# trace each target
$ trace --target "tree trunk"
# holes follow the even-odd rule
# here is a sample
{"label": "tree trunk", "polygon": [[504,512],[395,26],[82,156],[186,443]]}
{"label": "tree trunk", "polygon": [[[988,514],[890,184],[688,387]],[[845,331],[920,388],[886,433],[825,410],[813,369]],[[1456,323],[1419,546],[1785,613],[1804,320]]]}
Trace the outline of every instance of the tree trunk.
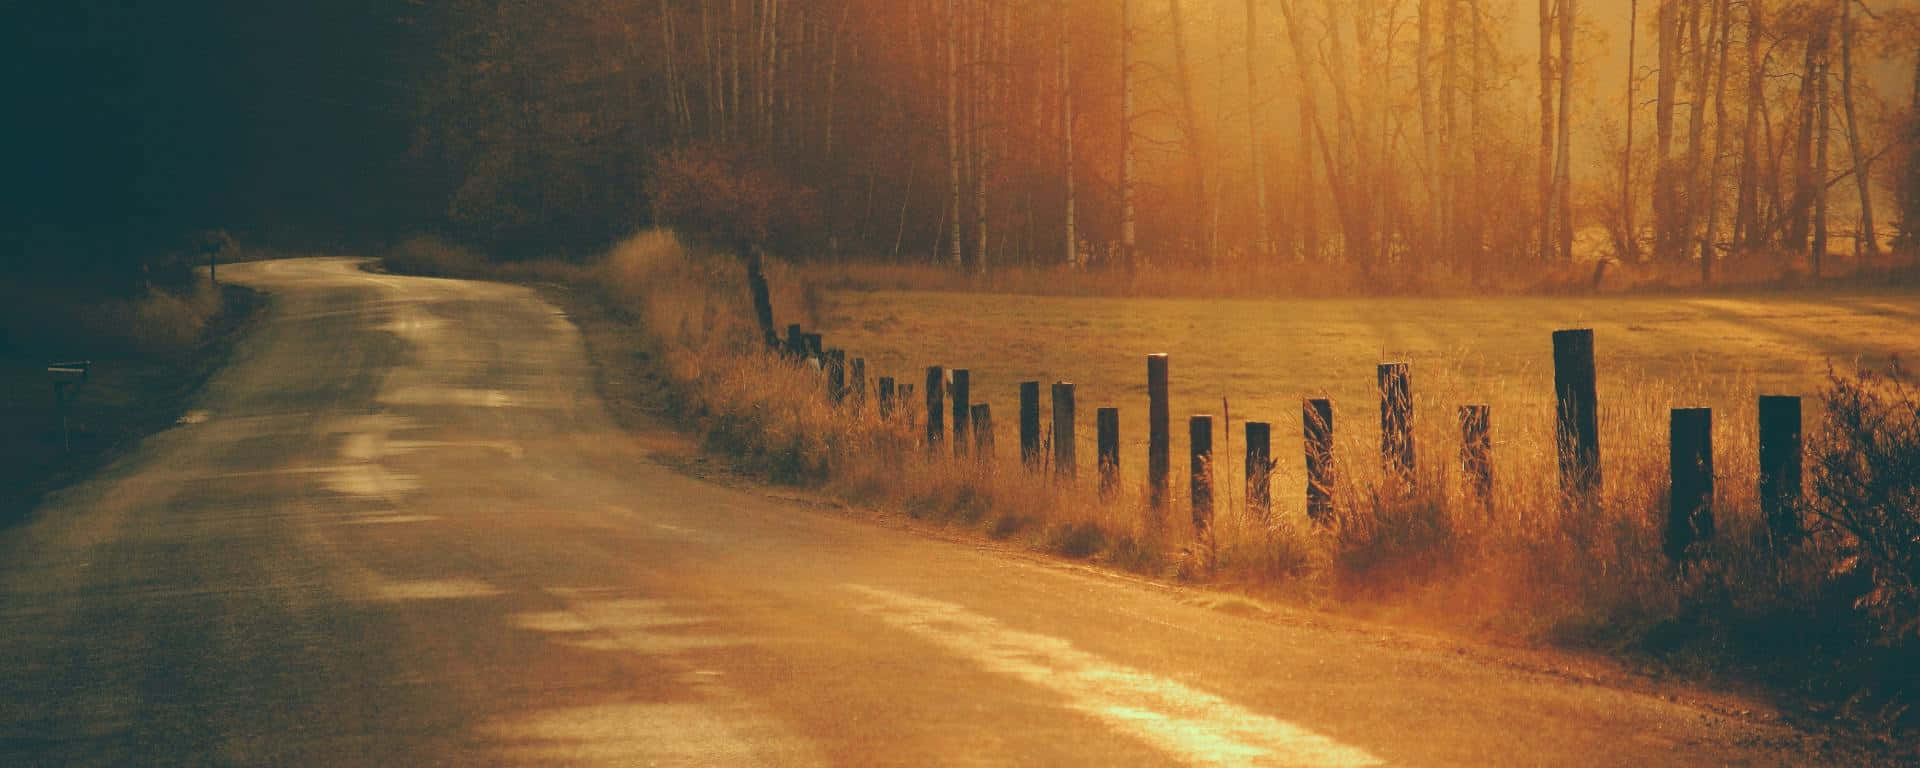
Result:
{"label": "tree trunk", "polygon": [[1270,220],[1268,210],[1266,182],[1263,162],[1260,111],[1263,104],[1257,71],[1257,0],[1246,0],[1246,73],[1248,89],[1248,117],[1250,158],[1255,206],[1256,223],[1255,262],[1264,266],[1271,254]]}
{"label": "tree trunk", "polygon": [[1854,105],[1853,92],[1853,41],[1855,30],[1851,10],[1854,0],[1837,0],[1840,7],[1842,105],[1847,127],[1847,137],[1860,208],[1860,230],[1856,240],[1856,246],[1863,257],[1873,257],[1878,255],[1877,233],[1874,225],[1871,189],[1871,166],[1873,159],[1867,156],[1861,142]]}
{"label": "tree trunk", "polygon": [[1795,250],[1808,249],[1809,210],[1816,195],[1816,187],[1824,187],[1824,174],[1815,175],[1815,143],[1822,111],[1819,107],[1820,91],[1818,83],[1820,63],[1826,43],[1827,31],[1824,24],[1817,21],[1807,40],[1798,107],[1798,132],[1795,148],[1795,172],[1793,192],[1785,213],[1784,245]]}
{"label": "tree trunk", "polygon": [[1813,277],[1817,279],[1822,275],[1822,265],[1828,249],[1828,213],[1830,184],[1826,181],[1830,175],[1829,157],[1831,110],[1829,91],[1830,58],[1827,41],[1829,30],[1822,23],[1820,52],[1814,84],[1816,88],[1817,133],[1815,137],[1815,169],[1810,181],[1813,187],[1813,211],[1810,268]]}
{"label": "tree trunk", "polygon": [[[1420,111],[1422,172],[1429,194],[1428,215],[1424,224],[1429,231],[1425,236],[1437,240],[1441,232],[1443,219],[1436,148],[1437,130],[1430,73],[1431,43],[1431,7],[1433,0],[1418,0],[1415,68],[1417,97]],[[1252,0],[1249,0],[1249,16],[1252,12]]]}
{"label": "tree trunk", "polygon": [[1136,228],[1134,204],[1134,168],[1135,162],[1133,128],[1134,86],[1131,14],[1131,0],[1120,0],[1121,30],[1121,113],[1120,138],[1121,152],[1118,190],[1120,199],[1120,261],[1128,268],[1135,268]]}
{"label": "tree trunk", "polygon": [[1576,0],[1561,0],[1560,34],[1560,64],[1558,74],[1559,94],[1559,110],[1556,166],[1557,210],[1556,224],[1559,241],[1558,248],[1560,259],[1572,260],[1571,162],[1570,147],[1571,107],[1571,79],[1574,61],[1573,56],[1575,32]]}
{"label": "tree trunk", "polygon": [[1658,44],[1658,69],[1656,103],[1656,167],[1653,211],[1655,216],[1655,257],[1662,261],[1678,261],[1679,219],[1675,190],[1675,173],[1672,155],[1673,123],[1679,61],[1679,33],[1677,0],[1660,0],[1656,20]]}
{"label": "tree trunk", "polygon": [[1298,120],[1297,169],[1298,181],[1293,192],[1299,206],[1298,214],[1301,231],[1300,246],[1302,260],[1318,259],[1321,251],[1318,235],[1317,207],[1315,203],[1315,173],[1313,169],[1313,149],[1317,136],[1317,98],[1311,75],[1311,55],[1305,45],[1303,28],[1295,7],[1298,0],[1281,0],[1280,5],[1294,59],[1297,80]]}
{"label": "tree trunk", "polygon": [[1619,258],[1623,261],[1637,261],[1637,243],[1634,218],[1633,185],[1633,152],[1636,73],[1636,63],[1638,23],[1638,0],[1631,0],[1629,20],[1629,45],[1627,61],[1626,92],[1624,108],[1625,144],[1621,161],[1622,168],[1620,201],[1621,231]]}
{"label": "tree trunk", "polygon": [[1742,133],[1742,154],[1734,223],[1734,243],[1738,248],[1757,249],[1763,245],[1765,239],[1760,230],[1758,214],[1758,152],[1759,128],[1757,124],[1764,97],[1764,67],[1760,52],[1761,33],[1764,28],[1764,0],[1746,0],[1748,17],[1746,46],[1748,77],[1745,115]]}
{"label": "tree trunk", "polygon": [[1207,182],[1206,164],[1200,136],[1200,129],[1195,102],[1182,5],[1182,0],[1167,0],[1176,62],[1177,87],[1181,98],[1181,121],[1190,168],[1193,202],[1200,205],[1198,221],[1205,230],[1201,236],[1202,250],[1200,262],[1209,267],[1217,266],[1217,254],[1214,236],[1211,190]]}
{"label": "tree trunk", "polygon": [[[1706,111],[1709,101],[1713,42],[1709,36],[1717,32],[1717,18],[1709,19],[1703,30],[1701,6],[1693,5],[1688,12],[1687,25],[1692,42],[1693,68],[1690,84],[1690,111],[1686,171],[1687,191],[1681,206],[1681,238],[1689,242],[1695,235],[1695,228],[1701,214],[1701,202],[1704,197],[1704,165],[1706,158],[1705,135]],[[1707,12],[1718,13],[1718,3],[1708,0]]]}
{"label": "tree trunk", "polygon": [[1920,249],[1920,46],[1915,51],[1915,68],[1912,101],[1905,130],[1905,162],[1896,189],[1899,205],[1901,221],[1896,242],[1896,248]]}
{"label": "tree trunk", "polygon": [[1070,266],[1078,265],[1078,244],[1074,136],[1074,106],[1072,88],[1070,17],[1068,0],[1057,0],[1059,23],[1060,140],[1061,146],[1061,169],[1064,191],[1063,264]]}
{"label": "tree trunk", "polygon": [[949,177],[949,190],[947,215],[950,241],[947,248],[949,265],[956,270],[963,268],[963,238],[964,230],[961,214],[963,179],[961,163],[961,133],[959,110],[960,83],[959,70],[959,30],[955,0],[945,0],[946,48],[946,92],[947,146]]}
{"label": "tree trunk", "polygon": [[1718,0],[1716,13],[1718,20],[1718,59],[1713,92],[1715,104],[1715,131],[1712,156],[1708,162],[1706,179],[1702,187],[1706,221],[1699,254],[1702,282],[1702,286],[1711,285],[1717,237],[1718,210],[1717,203],[1721,162],[1725,152],[1727,113],[1725,100],[1732,11],[1729,0]]}

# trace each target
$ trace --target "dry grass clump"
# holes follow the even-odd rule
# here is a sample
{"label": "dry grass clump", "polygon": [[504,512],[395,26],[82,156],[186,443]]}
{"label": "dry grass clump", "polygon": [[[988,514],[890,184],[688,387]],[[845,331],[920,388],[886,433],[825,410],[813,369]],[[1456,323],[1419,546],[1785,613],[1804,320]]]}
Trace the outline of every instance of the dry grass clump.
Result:
{"label": "dry grass clump", "polygon": [[[1471,364],[1431,365],[1420,371],[1414,393],[1418,472],[1410,485],[1381,468],[1376,402],[1336,402],[1336,507],[1325,522],[1305,518],[1297,418],[1276,420],[1271,510],[1250,509],[1242,469],[1240,423],[1215,416],[1229,434],[1216,440],[1216,500],[1204,532],[1191,523],[1183,440],[1174,445],[1171,504],[1149,508],[1132,443],[1116,490],[1102,497],[1088,446],[1080,446],[1080,476],[1061,480],[1045,460],[1023,467],[1011,403],[999,403],[997,449],[988,454],[925,444],[923,391],[883,420],[871,394],[833,405],[818,365],[767,354],[758,342],[740,266],[732,258],[689,254],[668,234],[650,232],[621,245],[593,273],[608,299],[636,315],[658,343],[657,359],[679,391],[680,416],[711,448],[766,479],[815,487],[853,503],[956,526],[1073,558],[1089,558],[1144,572],[1338,601],[1399,618],[1623,653],[1697,671],[1745,670],[1827,699],[1844,700],[1894,663],[1852,603],[1908,605],[1912,580],[1875,591],[1848,586],[1866,572],[1907,574],[1912,560],[1883,560],[1853,568],[1876,543],[1831,524],[1790,548],[1772,538],[1758,507],[1755,374],[1640,372],[1608,379],[1601,405],[1603,491],[1590,502],[1564,497],[1558,480],[1551,397],[1533,376],[1490,376]],[[1689,568],[1678,568],[1661,550],[1667,502],[1667,410],[1690,405],[1714,406],[1716,538],[1697,545]],[[1472,402],[1492,406],[1494,491],[1483,500],[1462,479],[1457,405]],[[819,296],[786,267],[771,264],[776,318],[816,328]],[[1829,435],[1810,442],[1810,457],[1861,449]],[[926,385],[917,372],[869,368],[869,376],[892,374],[917,388]],[[1881,697],[1880,716],[1904,712],[1905,693]],[[1887,492],[1878,508],[1913,510],[1908,497]],[[1824,435],[1819,409],[1809,408],[1808,435]]]}

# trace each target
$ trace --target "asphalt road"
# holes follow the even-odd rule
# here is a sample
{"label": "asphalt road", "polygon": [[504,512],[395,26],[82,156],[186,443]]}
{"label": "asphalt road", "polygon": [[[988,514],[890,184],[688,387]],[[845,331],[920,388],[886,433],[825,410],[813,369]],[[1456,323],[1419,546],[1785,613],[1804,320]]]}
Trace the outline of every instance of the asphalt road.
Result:
{"label": "asphalt road", "polygon": [[678,473],[650,459],[643,442],[614,428],[595,392],[578,330],[525,287],[367,274],[345,259],[236,264],[221,275],[272,292],[274,305],[184,423],[0,534],[0,765],[1092,765],[1769,765],[1831,762],[1788,728],[1627,689],[1586,683],[1373,628],[1301,615],[1241,616],[1207,595],[863,522]]}

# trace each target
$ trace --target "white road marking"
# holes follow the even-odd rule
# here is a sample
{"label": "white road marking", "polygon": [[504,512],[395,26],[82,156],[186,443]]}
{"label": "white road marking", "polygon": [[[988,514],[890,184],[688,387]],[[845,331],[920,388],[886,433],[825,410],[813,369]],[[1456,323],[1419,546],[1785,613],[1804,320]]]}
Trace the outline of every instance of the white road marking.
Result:
{"label": "white road marking", "polygon": [[1341,743],[1297,725],[1254,712],[1219,697],[1137,670],[1108,662],[1061,639],[1004,627],[998,621],[955,604],[859,585],[845,585],[869,601],[859,608],[896,628],[910,632],[993,671],[1066,696],[1070,706],[1190,764],[1317,767],[1374,766],[1384,761],[1361,749]]}

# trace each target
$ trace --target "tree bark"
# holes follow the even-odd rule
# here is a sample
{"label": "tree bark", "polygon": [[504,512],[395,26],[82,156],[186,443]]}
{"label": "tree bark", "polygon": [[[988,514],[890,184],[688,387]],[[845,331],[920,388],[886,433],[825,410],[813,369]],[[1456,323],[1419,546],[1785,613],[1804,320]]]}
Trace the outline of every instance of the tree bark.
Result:
{"label": "tree bark", "polygon": [[1060,135],[1061,169],[1064,191],[1063,240],[1063,264],[1070,266],[1078,265],[1077,203],[1075,171],[1073,82],[1072,78],[1069,0],[1057,0],[1059,32]]}
{"label": "tree bark", "polygon": [[1570,86],[1574,60],[1573,55],[1575,34],[1576,0],[1561,0],[1560,33],[1560,64],[1558,74],[1559,98],[1558,141],[1556,166],[1558,251],[1561,259],[1572,260],[1571,161],[1570,145],[1571,109],[1571,90]]}
{"label": "tree bark", "polygon": [[1656,20],[1658,44],[1658,69],[1656,103],[1656,168],[1653,211],[1655,218],[1655,257],[1662,261],[1676,261],[1679,245],[1679,219],[1675,190],[1675,173],[1672,155],[1673,123],[1679,63],[1679,33],[1677,0],[1660,0]]}
{"label": "tree bark", "polygon": [[1118,188],[1120,200],[1120,247],[1119,260],[1128,268],[1135,267],[1136,238],[1134,172],[1135,161],[1133,127],[1134,85],[1131,14],[1131,0],[1120,0],[1121,30],[1121,84],[1120,167]]}
{"label": "tree bark", "polygon": [[963,244],[964,228],[961,216],[961,204],[963,183],[961,161],[961,131],[959,110],[960,86],[959,59],[959,30],[955,0],[945,0],[946,48],[946,92],[947,146],[949,177],[949,189],[947,213],[949,231],[948,258],[950,266],[956,270],[963,268]]}
{"label": "tree bark", "polygon": [[1734,243],[1740,248],[1755,249],[1763,246],[1765,238],[1760,230],[1758,212],[1758,148],[1760,128],[1757,124],[1764,99],[1764,67],[1760,51],[1761,34],[1764,27],[1764,0],[1746,0],[1748,17],[1746,45],[1748,77],[1745,115],[1742,133],[1742,155],[1736,205]]}
{"label": "tree bark", "polygon": [[1715,114],[1715,131],[1712,156],[1707,165],[1706,181],[1702,184],[1706,221],[1699,252],[1702,286],[1711,285],[1718,232],[1717,228],[1718,218],[1717,194],[1719,187],[1721,161],[1725,152],[1727,113],[1725,100],[1732,11],[1729,0],[1718,0],[1716,14],[1718,21],[1718,57],[1714,88]]}
{"label": "tree bark", "polygon": [[1263,104],[1257,70],[1257,0],[1245,0],[1246,24],[1246,72],[1248,92],[1248,117],[1250,158],[1256,219],[1256,239],[1253,250],[1255,262],[1264,265],[1271,255],[1270,224],[1262,146],[1260,110]]}
{"label": "tree bark", "polygon": [[1633,194],[1633,157],[1636,72],[1636,62],[1638,27],[1638,0],[1631,0],[1629,20],[1629,47],[1628,51],[1624,111],[1625,139],[1621,162],[1622,169],[1620,203],[1621,217],[1620,260],[1625,261],[1637,261],[1637,241],[1635,229]]}
{"label": "tree bark", "polygon": [[1871,189],[1871,167],[1873,159],[1868,157],[1862,145],[1854,107],[1853,88],[1853,63],[1852,58],[1855,29],[1854,19],[1851,10],[1854,0],[1837,0],[1840,7],[1841,63],[1841,98],[1847,129],[1847,137],[1860,208],[1860,230],[1856,240],[1856,246],[1863,257],[1878,256],[1877,232],[1874,225]]}

